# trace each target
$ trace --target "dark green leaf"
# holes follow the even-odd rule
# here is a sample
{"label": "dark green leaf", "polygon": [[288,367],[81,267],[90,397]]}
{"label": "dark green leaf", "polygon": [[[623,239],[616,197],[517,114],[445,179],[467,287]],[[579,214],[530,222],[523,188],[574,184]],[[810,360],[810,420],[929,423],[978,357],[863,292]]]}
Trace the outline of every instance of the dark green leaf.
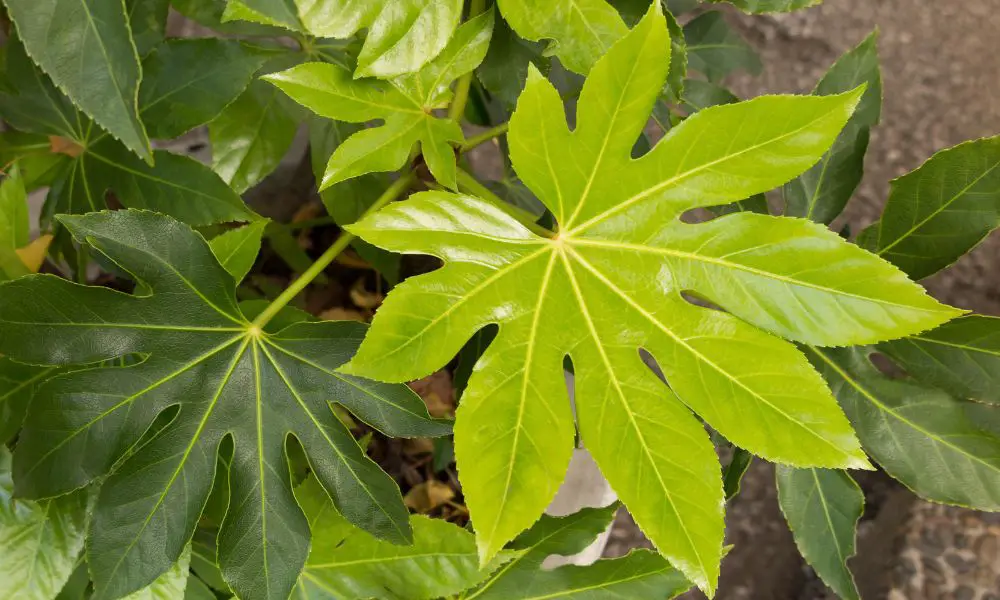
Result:
{"label": "dark green leaf", "polygon": [[9,14],[28,53],[66,94],[88,115],[146,161],[152,162],[152,152],[148,138],[138,114],[137,94],[141,75],[139,60],[128,26],[124,3],[119,1],[91,0],[68,2],[61,0],[5,0]]}
{"label": "dark green leaf", "polygon": [[225,10],[222,16],[222,22],[237,20],[249,21],[286,28],[296,31],[302,31],[303,27],[298,12],[296,0],[227,0]]}
{"label": "dark green leaf", "polygon": [[3,550],[3,558],[0,562],[0,597],[7,599],[48,599],[56,596],[74,571],[78,555],[83,550],[88,495],[86,490],[79,490],[54,499],[36,502],[19,498],[13,499],[14,486],[11,479],[11,456],[6,447],[0,443],[0,546]]}
{"label": "dark green leaf", "polygon": [[208,126],[213,153],[213,168],[236,192],[242,193],[259,182],[276,168],[294,140],[300,120],[297,108],[277,89],[260,81],[255,81]]}
{"label": "dark green leaf", "polygon": [[735,103],[739,101],[738,97],[727,89],[717,84],[701,80],[687,79],[684,85],[683,102],[686,107],[694,113],[709,107]]}
{"label": "dark green leaf", "polygon": [[548,59],[543,56],[544,44],[525,40],[515,34],[505,20],[501,18],[496,21],[488,52],[476,72],[477,76],[487,91],[508,107],[513,107],[526,82],[529,64],[533,64],[543,72],[547,71]]}
{"label": "dark green leaf", "polygon": [[171,0],[171,6],[181,14],[203,26],[228,35],[269,36],[279,36],[288,34],[285,29],[246,21],[233,21],[223,22],[223,15],[226,9],[227,0]]}
{"label": "dark green leaf", "polygon": [[681,15],[695,9],[698,5],[698,0],[666,0],[666,8],[674,15]]}
{"label": "dark green leaf", "polygon": [[192,576],[188,578],[187,585],[184,594],[183,600],[217,600],[216,596],[208,586],[202,581],[196,577]]}
{"label": "dark green leaf", "polygon": [[862,179],[865,153],[868,145],[870,129],[880,121],[882,94],[881,75],[877,50],[877,31],[873,33],[858,46],[841,57],[821,80],[813,92],[818,95],[827,95],[845,92],[864,84],[867,88],[856,110],[833,146],[816,165],[782,188],[786,215],[807,218],[828,225],[841,213]]}
{"label": "dark green leaf", "polygon": [[686,24],[683,29],[686,42],[689,68],[706,76],[710,81],[717,82],[732,72],[742,69],[752,74],[758,74],[762,68],[761,61],[755,50],[736,32],[730,28],[721,12],[711,11],[697,17]]}
{"label": "dark green leaf", "polygon": [[842,349],[808,348],[808,357],[826,378],[851,422],[866,451],[891,475],[921,496],[933,501],[995,511],[1000,509],[1000,439],[981,431],[964,413],[963,404],[943,392],[907,381],[886,378],[869,362],[867,349],[858,347]]}
{"label": "dark green leaf", "polygon": [[739,494],[742,479],[751,464],[754,456],[749,452],[739,447],[733,446],[732,458],[723,473],[724,492],[726,500],[729,501]]}
{"label": "dark green leaf", "polygon": [[776,472],[779,503],[801,554],[826,584],[844,600],[860,600],[851,572],[847,568],[847,560],[854,554],[857,523],[864,509],[864,493],[845,471],[822,469],[800,469],[778,465]]}
{"label": "dark green leaf", "polygon": [[[169,9],[170,0],[125,0],[126,11],[134,42],[139,56],[144,57],[155,47],[161,43],[165,36],[166,25]],[[144,69],[144,75],[144,79],[146,74]]]}
{"label": "dark green leaf", "polygon": [[31,400],[38,387],[49,377],[59,371],[54,367],[40,367],[24,365],[14,362],[6,358],[0,357],[0,444],[7,442],[17,433],[20,428]]}
{"label": "dark green leaf", "polygon": [[952,264],[978,244],[1000,224],[1000,136],[967,142],[937,153],[917,169],[891,182],[891,191],[882,219],[861,232],[858,243],[897,265],[915,279],[927,277]]}
{"label": "dark green leaf", "polygon": [[268,223],[267,219],[261,219],[239,228],[230,230],[212,239],[210,243],[213,252],[220,263],[233,277],[237,283],[241,282],[246,276],[252,267],[258,255],[264,230]]}
{"label": "dark green leaf", "polygon": [[13,35],[5,46],[6,52],[6,68],[2,75],[5,85],[0,88],[0,116],[18,130],[46,135],[59,136],[78,141],[85,139],[88,123],[81,119],[78,112],[67,97],[55,88],[50,79],[32,63],[18,37]]}
{"label": "dark green leaf", "polygon": [[[41,187],[49,186],[64,168],[70,157],[64,154],[51,152],[51,139],[45,135],[10,130],[0,133],[0,164],[7,165],[17,162],[23,178],[25,187],[29,192]],[[0,99],[0,113],[4,112],[1,104],[4,100]]]}
{"label": "dark green leaf", "polygon": [[265,57],[234,40],[205,38],[171,40],[158,47],[143,60],[143,79],[139,95],[140,113],[152,137],[164,139],[173,138],[214,119],[246,89],[254,73],[264,62]]}
{"label": "dark green leaf", "polygon": [[[30,276],[0,285],[0,351],[16,359],[44,364],[82,364],[136,354],[146,357],[139,365],[82,370],[52,379],[36,394],[13,459],[19,495],[41,498],[65,493],[106,474],[89,529],[88,560],[100,597],[118,597],[147,585],[173,565],[191,538],[213,483],[218,447],[229,436],[235,445],[230,474],[231,502],[219,535],[219,557],[226,580],[241,597],[288,596],[305,560],[309,542],[308,526],[292,495],[284,449],[287,435],[294,435],[310,457],[312,470],[345,516],[370,532],[399,543],[410,539],[407,515],[395,483],[370,460],[331,410],[330,401],[342,403],[364,421],[391,436],[444,435],[451,427],[430,419],[421,400],[404,386],[378,384],[334,372],[353,352],[367,328],[356,322],[297,323],[275,333],[250,324],[236,305],[235,282],[214,257],[206,241],[187,226],[154,212],[118,211],[59,218],[72,234],[133,275],[149,293],[136,297],[105,288],[84,287],[50,276]],[[129,452],[163,411],[179,404],[177,416],[145,442],[141,452]]]}
{"label": "dark green leaf", "polygon": [[910,337],[879,344],[878,348],[892,357],[914,378],[926,384],[939,388],[959,397],[985,402],[1000,404],[1000,319],[989,316],[971,315],[954,320],[938,328]]}

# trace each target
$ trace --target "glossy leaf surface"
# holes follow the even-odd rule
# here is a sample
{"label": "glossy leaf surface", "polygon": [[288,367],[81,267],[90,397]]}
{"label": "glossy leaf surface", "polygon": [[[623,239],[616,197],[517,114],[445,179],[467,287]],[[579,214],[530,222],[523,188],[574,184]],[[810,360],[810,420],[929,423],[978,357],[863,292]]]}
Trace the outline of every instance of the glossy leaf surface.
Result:
{"label": "glossy leaf surface", "polygon": [[74,571],[77,559],[84,545],[87,498],[87,491],[79,491],[54,499],[37,502],[13,497],[13,484],[11,478],[11,456],[6,447],[0,444],[0,546],[3,550],[3,559],[0,563],[0,595],[4,598],[54,598]]}
{"label": "glossy leaf surface", "polygon": [[828,225],[841,213],[862,179],[864,163],[871,128],[880,121],[882,94],[881,75],[876,45],[878,32],[872,34],[857,47],[842,56],[824,76],[813,92],[818,95],[841,94],[865,83],[867,87],[857,108],[831,149],[823,157],[819,163],[782,188],[785,204],[785,215],[807,218]]}
{"label": "glossy leaf surface", "polygon": [[410,156],[411,149],[418,143],[428,168],[440,183],[453,189],[457,186],[455,153],[451,143],[464,140],[461,128],[454,120],[435,117],[430,111],[451,99],[450,83],[458,77],[473,70],[482,60],[488,49],[493,23],[492,11],[473,19],[459,28],[450,44],[437,58],[418,72],[386,82],[353,79],[351,72],[342,66],[326,63],[307,63],[265,78],[298,102],[322,117],[356,124],[381,118],[383,126],[359,131],[340,144],[332,154],[320,187],[324,189],[343,181],[369,173],[392,171],[401,168]]}
{"label": "glossy leaf surface", "polygon": [[296,489],[296,496],[306,513],[313,536],[312,549],[293,596],[302,598],[340,600],[379,598],[422,600],[452,596],[479,583],[504,560],[498,559],[481,570],[473,535],[459,527],[443,520],[414,515],[410,520],[413,531],[413,545],[400,546],[379,540],[354,527],[339,514],[315,479],[311,477]]}
{"label": "glossy leaf surface", "polygon": [[[293,499],[284,450],[287,436],[294,435],[308,454],[311,468],[345,516],[360,527],[397,543],[411,539],[406,514],[396,484],[369,459],[331,409],[330,401],[342,403],[367,423],[393,436],[438,435],[449,431],[447,424],[430,420],[422,401],[405,387],[373,383],[333,372],[352,354],[366,328],[354,322],[297,322],[278,331],[263,331],[247,322],[236,304],[234,279],[224,270],[202,237],[174,219],[146,212],[120,211],[59,219],[75,236],[133,275],[151,293],[138,297],[106,289],[80,286],[51,276],[29,276],[0,286],[0,352],[30,362],[46,364],[89,363],[135,354],[147,357],[137,365],[83,370],[50,380],[35,397],[13,461],[19,495],[36,498],[63,494],[111,472],[101,487],[88,536],[88,562],[100,597],[116,597],[146,586],[173,565],[189,541],[213,483],[218,447],[229,436],[235,445],[230,474],[230,507],[219,532],[219,558],[225,578],[240,597],[288,596],[307,555],[309,539],[307,522]],[[174,405],[181,409],[138,453],[129,453],[158,415]]]}
{"label": "glossy leaf surface", "polygon": [[946,391],[958,397],[996,404],[1000,404],[1000,318],[977,315],[969,315],[955,320],[933,330],[898,340],[879,344],[878,349],[890,355],[914,378],[926,384]]}
{"label": "glossy leaf surface", "polygon": [[617,559],[603,559],[586,566],[565,566],[550,570],[542,568],[543,560],[551,554],[570,555],[583,551],[609,526],[617,508],[616,504],[605,508],[585,508],[576,513],[562,517],[543,516],[532,528],[513,541],[510,546],[517,555],[498,569],[479,587],[463,596],[464,600],[523,600],[549,598],[597,599],[610,597],[639,598],[652,597],[670,599],[690,588],[691,584],[664,559],[649,551],[639,550]]}
{"label": "glossy leaf surface", "polygon": [[139,61],[129,28],[124,2],[99,0],[68,1],[64,0],[5,0],[11,18],[28,53],[66,94],[89,116],[147,162],[152,160],[150,143],[138,113],[137,97],[141,74]]}
{"label": "glossy leaf surface", "polygon": [[1000,439],[981,430],[968,417],[961,402],[938,390],[903,380],[885,378],[869,361],[866,348],[822,349],[810,348],[807,355],[826,378],[853,425],[865,449],[888,473],[924,498],[939,502],[995,511],[1000,509]]}
{"label": "glossy leaf surface", "polygon": [[891,182],[891,192],[881,219],[860,234],[858,243],[897,265],[915,279],[929,276],[952,264],[978,244],[1000,224],[1000,137],[994,137],[964,143],[936,154],[916,170]]}
{"label": "glossy leaf surface", "polygon": [[586,74],[602,55],[617,41],[627,33],[628,29],[619,13],[605,0],[498,0],[498,6],[504,18],[521,38],[534,41],[551,40],[549,51],[557,56],[567,68],[577,73]]}
{"label": "glossy leaf surface", "polygon": [[857,524],[864,508],[864,494],[846,471],[823,469],[798,469],[778,465],[776,472],[779,504],[792,532],[799,551],[824,582],[844,600],[859,600],[859,595],[851,573],[847,567],[847,560],[854,554]]}
{"label": "glossy leaf surface", "polygon": [[[776,336],[833,345],[896,338],[941,323],[959,313],[934,301],[896,269],[809,221],[740,213],[693,226],[678,219],[689,208],[725,204],[774,188],[813,165],[831,145],[857,102],[860,92],[828,97],[772,97],[704,110],[674,129],[645,156],[632,160],[630,152],[667,77],[669,42],[665,21],[656,4],[647,17],[593,68],[579,100],[576,130],[569,132],[557,91],[533,71],[510,125],[509,141],[515,171],[554,214],[560,233],[552,238],[538,236],[494,206],[472,197],[430,191],[388,208],[348,229],[378,246],[398,252],[432,254],[446,262],[441,270],[406,281],[390,293],[357,355],[344,370],[392,382],[419,379],[445,364],[477,330],[496,322],[501,331],[477,365],[457,414],[456,457],[482,556],[487,559],[538,518],[563,479],[576,432],[562,376],[563,358],[569,354],[577,377],[576,409],[581,439],[647,536],[691,580],[711,592],[717,576],[722,534],[722,488],[715,453],[693,411],[733,442],[771,460],[804,466],[861,467],[868,465],[845,417],[816,372],[795,347]],[[639,347],[653,354],[671,386],[668,390],[641,361]],[[689,290],[731,313],[690,305],[680,293]],[[621,64],[635,65],[626,77]]]}

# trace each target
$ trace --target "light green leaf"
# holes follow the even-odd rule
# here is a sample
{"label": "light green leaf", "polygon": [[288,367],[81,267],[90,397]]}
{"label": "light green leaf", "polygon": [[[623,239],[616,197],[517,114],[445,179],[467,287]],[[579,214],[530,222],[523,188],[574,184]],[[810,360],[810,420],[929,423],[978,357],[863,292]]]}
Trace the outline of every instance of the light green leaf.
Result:
{"label": "light green leaf", "polygon": [[[51,152],[51,139],[45,135],[9,130],[0,133],[0,163],[7,165],[17,163],[23,179],[25,187],[28,192],[51,185],[70,158],[65,154]],[[4,109],[0,107],[0,115]]]}
{"label": "light green leaf", "polygon": [[[388,174],[372,173],[345,181],[324,189],[320,194],[323,204],[336,223],[341,226],[353,223],[361,217],[390,185]],[[317,181],[321,181],[330,157],[345,139],[363,129],[362,125],[314,118],[310,122],[310,153],[314,175]],[[354,239],[352,245],[359,255],[381,273],[389,283],[394,285],[399,281],[400,259],[399,255],[385,251],[359,239]]]}
{"label": "light green leaf", "polygon": [[[456,454],[482,557],[487,559],[538,518],[563,479],[576,433],[561,370],[568,354],[578,375],[576,407],[580,438],[648,537],[687,577],[709,592],[715,587],[722,540],[722,488],[715,452],[693,410],[732,442],[770,460],[803,466],[864,467],[868,465],[848,422],[816,372],[794,346],[775,335],[833,345],[900,337],[945,321],[960,313],[937,303],[896,269],[812,222],[741,213],[692,226],[679,219],[689,209],[738,201],[780,185],[813,165],[826,152],[851,114],[861,92],[825,97],[774,96],[702,111],[671,131],[652,151],[635,160],[630,153],[667,78],[669,43],[665,21],[656,2],[649,15],[594,66],[580,97],[575,130],[569,132],[558,92],[534,70],[511,121],[509,140],[515,171],[554,215],[560,230],[551,238],[537,235],[490,203],[468,196],[428,191],[347,228],[375,245],[398,252],[431,254],[445,261],[443,269],[405,281],[389,294],[358,354],[343,370],[388,381],[407,381],[427,375],[448,362],[477,330],[497,322],[501,331],[477,365],[457,414]],[[639,347],[655,356],[671,388],[666,388],[639,358]],[[688,303],[684,291],[705,298],[727,313]]]}
{"label": "light green leaf", "polygon": [[818,5],[824,0],[707,0],[710,2],[726,2],[736,6],[745,12],[752,14],[758,14],[780,12],[789,12]]}
{"label": "light green leaf", "polygon": [[287,34],[287,29],[244,21],[222,21],[226,8],[227,0],[171,0],[171,7],[189,19],[203,26],[228,35],[267,36],[273,37]]}
{"label": "light green leaf", "polygon": [[1000,318],[990,316],[970,315],[955,320],[935,329],[914,336],[880,344],[877,348],[896,360],[912,377],[925,384],[939,388],[961,398],[1000,404]]}
{"label": "light green leaf", "polygon": [[867,88],[855,112],[831,149],[816,165],[782,188],[785,204],[785,215],[808,218],[828,225],[841,213],[862,179],[865,153],[868,145],[870,128],[879,123],[882,100],[881,75],[876,44],[878,32],[874,32],[858,46],[842,56],[824,76],[813,92],[818,95],[842,93],[866,83]]}
{"label": "light green leaf", "polygon": [[189,575],[189,567],[191,559],[191,544],[189,543],[185,548],[176,562],[170,569],[161,575],[150,585],[126,596],[122,600],[179,600],[185,597],[185,590],[188,585]]}
{"label": "light green leaf", "polygon": [[365,42],[358,59],[357,77],[373,77],[388,78],[420,70],[445,49],[460,20],[464,2],[460,0],[391,0],[382,2],[382,8],[369,27]]}
{"label": "light green leaf", "polygon": [[190,576],[188,581],[183,600],[217,600],[217,596],[213,592],[206,584],[196,577]]}
{"label": "light green leaf", "polygon": [[413,545],[398,546],[375,538],[351,525],[338,513],[327,495],[314,478],[310,477],[296,489],[296,496],[306,514],[313,537],[312,547],[294,596],[314,600],[364,600],[371,598],[426,600],[450,596],[476,585],[511,556],[505,556],[480,569],[474,538],[472,534],[455,525],[442,520],[415,515],[410,518],[413,534]]}
{"label": "light green leaf", "polygon": [[295,31],[303,31],[302,23],[299,18],[295,0],[228,0],[222,18],[223,22],[238,20],[250,21],[268,25],[281,27]]}
{"label": "light green leaf", "polygon": [[264,63],[264,57],[236,41],[213,38],[197,39],[175,39],[164,43],[143,60],[144,76],[139,95],[140,112],[152,137],[166,139],[177,137],[196,127],[212,121],[246,89],[254,73]]}
{"label": "light green leaf", "polygon": [[891,182],[891,192],[881,219],[859,234],[859,243],[898,266],[915,279],[927,277],[949,266],[977,245],[1000,224],[1000,136],[967,142],[937,153],[917,169]]}
{"label": "light green leaf", "polygon": [[[367,328],[355,322],[300,322],[264,331],[248,322],[237,306],[235,281],[218,262],[204,238],[180,222],[156,213],[125,210],[59,218],[75,237],[132,275],[147,292],[136,297],[106,288],[80,286],[52,276],[29,276],[0,285],[0,353],[34,364],[85,364],[130,355],[144,356],[142,363],[83,370],[53,378],[36,394],[18,442],[14,465],[18,494],[29,499],[63,494],[98,478],[103,480],[89,530],[88,561],[99,597],[118,597],[146,586],[171,567],[188,545],[212,487],[220,444],[228,437],[233,441],[229,510],[219,532],[219,560],[226,579],[238,597],[288,597],[305,561],[309,543],[308,525],[292,494],[285,448],[288,435],[294,435],[307,454],[313,472],[346,518],[378,536],[400,544],[411,540],[407,515],[396,484],[370,460],[332,410],[329,402],[338,401],[369,425],[395,437],[443,435],[450,431],[448,424],[429,419],[423,402],[405,386],[378,384],[335,372],[353,353]],[[180,408],[137,452],[130,451],[169,406]]]}
{"label": "light green leaf", "polygon": [[72,2],[61,0],[5,0],[9,14],[29,55],[73,101],[84,112],[147,162],[152,162],[152,152],[147,135],[139,118],[137,99],[141,74],[139,60],[128,26],[124,2],[120,0],[83,0]]}
{"label": "light green leaf", "polygon": [[209,125],[209,134],[213,152],[213,169],[238,193],[242,193],[262,180],[276,168],[294,140],[300,120],[295,107],[278,90],[259,81],[255,81]]}
{"label": "light green leaf", "polygon": [[7,175],[0,184],[0,280],[16,278],[31,272],[15,252],[29,243],[30,226],[25,186],[16,163],[10,169]]}
{"label": "light green leaf", "polygon": [[703,14],[691,20],[683,28],[687,51],[689,68],[703,74],[712,82],[717,82],[733,72],[741,69],[753,74],[761,73],[762,64],[756,51],[736,32],[730,28],[721,12],[711,11]]}
{"label": "light green leaf", "polygon": [[566,517],[543,516],[531,529],[517,538],[511,545],[518,555],[499,569],[477,589],[463,596],[464,600],[522,600],[567,597],[596,600],[609,597],[636,598],[652,597],[670,599],[689,589],[691,585],[661,557],[652,552],[640,550],[618,559],[600,560],[589,566],[565,566],[551,570],[542,569],[542,561],[551,554],[570,555],[583,551],[609,526],[619,505],[615,504],[608,507],[595,509],[587,508]]}
{"label": "light green leaf", "polygon": [[255,262],[261,246],[261,242],[264,230],[268,223],[267,219],[259,219],[245,226],[227,231],[211,240],[210,245],[213,252],[220,263],[233,277],[237,283],[241,282],[249,272]]}
{"label": "light green leaf", "polygon": [[853,577],[846,564],[848,558],[854,555],[857,523],[864,509],[864,493],[845,471],[822,469],[797,469],[778,465],[776,472],[779,504],[791,529],[799,551],[820,577],[842,600],[860,600]]}
{"label": "light green leaf", "polygon": [[126,14],[138,55],[143,57],[164,40],[170,1],[166,0],[125,0]]}
{"label": "light green leaf", "polygon": [[962,403],[940,391],[903,380],[890,379],[881,375],[869,361],[866,348],[832,349],[809,348],[808,356],[826,378],[852,423],[866,451],[891,475],[922,497],[933,501],[993,511],[1000,509],[1000,439],[982,431],[967,417]]}
{"label": "light green leaf", "polygon": [[451,96],[450,85],[454,79],[474,69],[482,60],[488,49],[493,23],[492,13],[485,13],[463,24],[440,56],[416,73],[384,82],[371,79],[355,80],[348,69],[338,65],[318,62],[306,63],[264,78],[321,117],[358,124],[379,118],[385,122],[382,126],[359,131],[338,145],[330,158],[320,186],[321,191],[333,185],[368,173],[394,171],[403,166],[418,143],[431,174],[442,184],[453,190],[456,186],[456,159],[452,144],[464,140],[460,126],[454,120],[435,117],[431,111],[447,102]]}
{"label": "light green leaf", "polygon": [[54,499],[37,502],[13,497],[13,484],[11,478],[11,456],[6,447],[0,443],[0,546],[3,550],[3,559],[0,563],[0,598],[54,598],[72,574],[84,543],[87,502],[87,491],[81,490]]}
{"label": "light green leaf", "polygon": [[19,38],[14,34],[4,46],[6,53],[6,67],[1,75],[4,85],[0,87],[0,116],[13,127],[21,131],[63,137],[77,141],[85,139],[89,119],[81,119],[78,112],[68,98],[55,88],[50,79],[29,59]]}
{"label": "light green leaf", "polygon": [[599,58],[617,41],[627,33],[628,29],[619,13],[605,0],[498,0],[498,6],[508,24],[520,37],[534,41],[551,40],[547,53],[554,54],[569,70],[583,74],[587,74]]}

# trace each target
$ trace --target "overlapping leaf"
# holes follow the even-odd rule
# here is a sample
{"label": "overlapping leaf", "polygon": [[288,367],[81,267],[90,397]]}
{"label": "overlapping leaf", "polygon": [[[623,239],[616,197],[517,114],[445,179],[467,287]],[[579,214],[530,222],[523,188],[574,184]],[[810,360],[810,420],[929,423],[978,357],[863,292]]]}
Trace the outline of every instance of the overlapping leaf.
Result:
{"label": "overlapping leaf", "polygon": [[933,330],[914,336],[881,344],[877,347],[888,354],[904,367],[911,376],[924,383],[944,390],[958,397],[1000,405],[1000,318],[988,316],[970,315],[953,321]]}
{"label": "overlapping leaf", "polygon": [[305,511],[314,538],[309,557],[294,594],[299,598],[341,600],[365,600],[369,598],[424,600],[451,596],[477,584],[511,556],[506,556],[481,569],[472,534],[455,525],[442,520],[418,516],[411,517],[413,545],[399,546],[376,539],[354,527],[338,514],[327,495],[315,480],[311,477],[296,489],[296,496]]}
{"label": "overlapping leaf", "polygon": [[150,142],[139,116],[137,100],[141,75],[139,60],[129,27],[124,1],[82,0],[78,2],[64,2],[60,0],[5,0],[8,10],[27,51],[60,88],[87,114],[145,161],[152,162]]}
{"label": "overlapping leaf", "polygon": [[0,443],[0,546],[3,550],[3,559],[0,563],[0,595],[4,598],[54,598],[72,574],[84,544],[87,503],[87,490],[77,491],[55,499],[37,502],[13,498],[13,484],[11,478],[11,456],[6,447]]}
{"label": "overlapping leaf", "polygon": [[169,0],[125,0],[126,13],[128,18],[128,22],[139,57],[144,57],[150,51],[164,40],[170,4]]}
{"label": "overlapping leaf", "polygon": [[[674,129],[644,157],[631,159],[631,151],[666,80],[670,47],[665,21],[656,2],[649,15],[594,66],[580,97],[575,131],[568,130],[558,92],[534,70],[511,121],[509,140],[516,172],[553,213],[560,229],[552,238],[538,236],[494,206],[473,197],[431,191],[390,207],[348,229],[386,250],[432,254],[446,261],[441,270],[406,281],[392,291],[376,316],[373,328],[345,372],[392,381],[414,380],[445,364],[477,330],[496,322],[500,332],[476,366],[458,412],[456,455],[482,558],[488,559],[538,518],[562,481],[577,432],[562,377],[563,357],[570,356],[577,376],[576,417],[582,441],[649,538],[688,578],[710,593],[715,587],[722,540],[722,487],[713,447],[691,409],[734,443],[771,460],[803,466],[862,467],[868,465],[847,421],[818,374],[795,347],[779,338],[829,345],[875,342],[930,328],[959,314],[931,299],[898,270],[810,221],[738,213],[693,226],[679,220],[687,209],[735,202],[778,186],[815,164],[836,138],[860,97],[860,91],[828,97],[775,96],[704,110]],[[640,347],[655,356],[671,387],[665,387],[639,358]],[[684,291],[702,297],[730,312],[697,306],[684,300]]]}
{"label": "overlapping leaf", "polygon": [[686,24],[683,29],[688,55],[690,69],[700,72],[711,81],[719,81],[731,72],[742,69],[752,74],[758,74],[762,68],[761,60],[755,50],[736,32],[730,28],[721,12],[711,11],[698,16]]}
{"label": "overlapping leaf", "polygon": [[978,244],[1000,224],[1000,136],[964,143],[936,154],[919,168],[891,182],[891,192],[881,219],[860,234],[858,243],[897,265],[915,279],[929,276],[952,264]]}
{"label": "overlapping leaf", "polygon": [[444,105],[451,97],[450,84],[458,77],[473,70],[482,60],[488,48],[493,24],[492,11],[464,23],[440,55],[417,73],[393,79],[387,83],[372,79],[356,80],[344,67],[326,63],[307,63],[265,78],[297,101],[323,117],[357,124],[380,118],[385,125],[358,132],[339,145],[331,157],[320,188],[324,189],[339,182],[369,173],[398,170],[406,162],[413,147],[419,143],[424,160],[436,180],[450,188],[456,188],[456,158],[451,143],[463,141],[462,131],[454,120],[435,117],[430,110]]}
{"label": "overlapping leaf", "polygon": [[464,600],[528,600],[561,597],[596,600],[609,597],[638,598],[655,597],[669,600],[689,589],[692,585],[661,557],[649,551],[639,550],[617,559],[600,560],[588,566],[565,566],[550,570],[542,567],[543,560],[550,555],[571,555],[583,551],[609,526],[617,508],[617,504],[604,508],[586,508],[565,517],[543,516],[534,526],[511,543],[510,547],[517,555],[497,570],[479,587],[463,596]]}
{"label": "overlapping leaf", "polygon": [[857,47],[842,56],[824,76],[813,92],[819,95],[842,93],[866,83],[867,88],[857,108],[831,149],[823,157],[819,163],[782,188],[785,204],[785,215],[808,218],[827,225],[841,213],[862,179],[864,168],[864,159],[869,140],[870,128],[876,125],[880,119],[882,99],[881,77],[876,44],[878,32],[874,32]]}
{"label": "overlapping leaf", "polygon": [[844,600],[859,600],[859,594],[846,562],[854,554],[857,523],[864,509],[864,494],[851,477],[843,470],[815,469],[800,469],[778,466],[776,473],[779,503],[792,532],[799,551],[826,584]]}
{"label": "overlapping leaf", "polygon": [[[151,212],[119,211],[59,218],[78,240],[91,246],[140,281],[149,293],[137,297],[104,288],[83,287],[51,276],[30,276],[0,285],[0,353],[34,364],[86,364],[131,354],[144,357],[138,365],[81,370],[52,379],[37,392],[13,457],[18,494],[37,499],[65,493],[105,475],[87,539],[89,566],[100,598],[118,597],[149,584],[177,560],[190,539],[212,487],[219,445],[229,436],[235,446],[229,478],[230,506],[219,534],[219,560],[228,583],[241,598],[287,597],[305,561],[309,543],[308,526],[292,495],[285,452],[287,437],[294,436],[304,449],[313,472],[344,515],[361,528],[397,543],[410,540],[408,518],[395,483],[371,461],[331,410],[329,401],[340,402],[369,424],[393,436],[438,435],[450,428],[429,418],[421,400],[403,386],[378,384],[334,372],[352,353],[366,330],[360,323],[300,322],[275,331],[250,324],[236,305],[235,282],[214,257],[206,241],[184,224]],[[141,452],[130,452],[155,420],[161,429],[143,443]],[[156,418],[176,406],[174,418]]]}
{"label": "overlapping leaf", "polygon": [[367,30],[365,41],[357,60],[356,76],[390,78],[420,70],[444,50],[459,23],[463,6],[462,0],[228,0],[223,17],[224,21],[239,19],[296,30],[318,37],[345,39],[353,36],[361,30]]}
{"label": "overlapping leaf", "polygon": [[935,501],[993,511],[1000,510],[1000,439],[969,419],[963,403],[937,389],[925,387],[911,381],[890,379],[882,375],[869,361],[867,348],[827,349],[809,348],[808,357],[826,378],[855,429],[866,451],[890,474],[922,497]]}

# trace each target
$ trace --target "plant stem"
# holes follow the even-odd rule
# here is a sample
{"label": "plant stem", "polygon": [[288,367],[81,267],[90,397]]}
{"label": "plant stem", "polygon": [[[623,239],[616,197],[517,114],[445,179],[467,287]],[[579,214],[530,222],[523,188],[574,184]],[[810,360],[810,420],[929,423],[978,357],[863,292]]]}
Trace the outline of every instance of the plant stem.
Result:
{"label": "plant stem", "polygon": [[537,235],[548,238],[553,238],[556,234],[552,231],[538,225],[536,216],[529,212],[505,201],[487,188],[466,171],[458,168],[457,177],[457,182],[460,188],[492,203]]}
{"label": "plant stem", "polygon": [[[468,98],[473,75],[472,70],[460,78],[456,86],[454,98],[449,109],[449,117],[457,122],[461,121]],[[469,18],[484,12],[485,8],[485,0],[470,0]]]}
{"label": "plant stem", "polygon": [[[345,230],[341,232],[338,238],[301,276],[290,284],[252,323],[256,327],[263,329],[274,317],[315,279],[345,250],[356,237]],[[415,180],[415,173],[407,172],[391,185],[371,206],[362,217],[373,214],[405,192]]]}
{"label": "plant stem", "polygon": [[509,128],[509,122],[505,122],[468,139],[460,146],[459,151],[464,153],[478,146],[502,135],[506,134]]}

